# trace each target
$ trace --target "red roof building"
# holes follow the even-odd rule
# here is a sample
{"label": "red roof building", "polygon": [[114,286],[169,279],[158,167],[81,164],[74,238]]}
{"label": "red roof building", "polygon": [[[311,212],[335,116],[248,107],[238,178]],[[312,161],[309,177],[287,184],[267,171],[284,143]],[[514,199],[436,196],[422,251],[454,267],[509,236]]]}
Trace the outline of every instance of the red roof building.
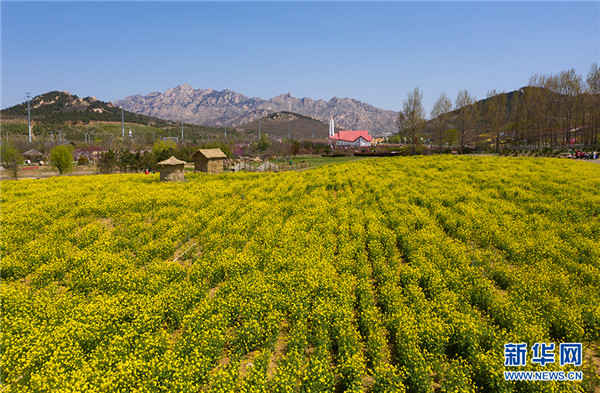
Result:
{"label": "red roof building", "polygon": [[330,139],[334,145],[339,146],[371,146],[372,138],[367,130],[353,131],[344,130],[333,134]]}

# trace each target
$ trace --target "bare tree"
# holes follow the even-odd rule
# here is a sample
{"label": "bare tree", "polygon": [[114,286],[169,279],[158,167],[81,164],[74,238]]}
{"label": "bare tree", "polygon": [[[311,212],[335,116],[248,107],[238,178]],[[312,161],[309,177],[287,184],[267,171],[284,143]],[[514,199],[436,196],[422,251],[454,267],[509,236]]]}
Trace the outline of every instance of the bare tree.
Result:
{"label": "bare tree", "polygon": [[472,106],[471,121],[470,121],[472,136],[474,139],[475,150],[477,150],[479,145],[479,139],[481,131],[480,126],[484,119],[482,113],[482,103],[473,98],[474,102]]}
{"label": "bare tree", "polygon": [[536,74],[530,78],[526,95],[525,96],[525,106],[527,110],[527,125],[530,132],[530,143],[537,144],[537,148],[539,149],[543,140],[543,134],[545,117],[543,116],[544,108],[544,97],[543,90],[537,85],[539,84],[538,80],[542,75]]}
{"label": "bare tree", "polygon": [[495,151],[499,153],[500,136],[502,123],[505,115],[506,101],[506,96],[503,92],[499,92],[494,89],[487,92],[487,100],[485,109],[485,113],[492,132],[495,136]]}
{"label": "bare tree", "polygon": [[424,123],[425,112],[422,103],[423,96],[418,87],[415,87],[412,92],[407,93],[407,98],[403,103],[403,108],[398,117],[397,124],[400,135],[411,136],[413,148],[412,151],[413,156],[416,152],[416,141]]}
{"label": "bare tree", "polygon": [[585,90],[587,94],[585,106],[591,118],[590,137],[588,142],[590,145],[594,145],[598,144],[598,136],[600,125],[600,68],[595,62],[591,67],[586,79],[586,88]]}
{"label": "bare tree", "polygon": [[536,74],[530,78],[529,86],[537,88],[534,90],[529,90],[528,93],[537,96],[528,98],[530,103],[535,100],[536,104],[535,107],[536,117],[539,124],[538,136],[544,143],[549,142],[550,149],[556,144],[559,127],[559,104],[558,95],[554,92],[556,89],[557,81],[555,77],[540,74]]}
{"label": "bare tree", "polygon": [[582,90],[582,77],[576,73],[574,69],[566,71],[562,71],[557,75],[558,85],[557,93],[562,94],[564,97],[561,107],[563,116],[564,131],[563,136],[563,142],[566,144],[570,143],[571,137],[571,133],[574,123],[574,116],[579,102],[578,98],[581,96]]}
{"label": "bare tree", "polygon": [[475,100],[469,93],[466,89],[459,91],[456,101],[455,106],[458,110],[458,123],[459,127],[461,148],[465,148],[465,135],[467,135],[471,128],[474,115],[475,108],[473,106]]}
{"label": "bare tree", "polygon": [[435,102],[433,108],[431,112],[431,117],[433,120],[433,143],[437,140],[439,148],[439,153],[442,154],[442,135],[446,127],[447,123],[446,114],[452,110],[452,103],[445,93],[441,93],[437,100]]}

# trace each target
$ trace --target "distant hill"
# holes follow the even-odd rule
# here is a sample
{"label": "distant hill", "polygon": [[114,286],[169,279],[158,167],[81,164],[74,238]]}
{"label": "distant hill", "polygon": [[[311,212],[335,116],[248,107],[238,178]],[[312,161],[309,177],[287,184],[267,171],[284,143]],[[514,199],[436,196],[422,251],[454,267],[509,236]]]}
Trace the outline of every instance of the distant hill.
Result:
{"label": "distant hill", "polygon": [[289,92],[269,99],[253,98],[228,90],[219,91],[211,89],[195,89],[189,85],[185,84],[168,90],[163,93],[156,92],[143,96],[138,94],[114,102],[114,104],[132,112],[166,119],[181,120],[195,124],[203,124],[220,127],[225,126],[238,127],[273,113],[288,111],[326,122],[333,113],[336,124],[346,129],[365,129],[374,133],[391,132],[395,131],[396,112],[378,108],[354,99],[335,97],[328,101],[293,97]]}
{"label": "distant hill", "polygon": [[[260,126],[261,134],[266,134],[270,137],[288,138],[288,131],[292,139],[312,139],[312,138],[325,140],[328,136],[329,126],[328,122],[324,122],[310,117],[291,112],[283,111],[270,114],[260,119]],[[242,130],[246,132],[250,131],[254,134],[258,134],[259,124],[258,120],[253,121],[236,127],[238,130]],[[336,127],[336,132],[342,128]]]}
{"label": "distant hill", "polygon": [[[67,92],[57,91],[51,91],[30,99],[31,117],[33,121],[45,123],[62,123],[66,122],[77,123],[88,123],[92,121],[113,122],[121,122],[121,109],[111,103],[98,100],[94,97],[80,98]],[[169,125],[166,120],[125,111],[124,116],[126,123],[132,123],[161,126]],[[0,113],[3,120],[27,120],[27,101],[23,103],[4,109]]]}
{"label": "distant hill", "polygon": [[[480,100],[473,104],[475,108],[477,129],[469,128],[465,135],[465,143],[476,144],[493,142],[501,134],[500,141],[535,144],[540,142],[547,143],[553,138],[556,143],[565,143],[568,137],[575,139],[582,143],[592,144],[593,129],[591,122],[592,103],[600,101],[600,96],[595,98],[587,93],[582,93],[577,96],[560,93],[546,88],[533,86],[526,86],[516,90]],[[498,129],[494,130],[493,120],[489,118],[488,107],[490,101],[500,97],[505,104],[505,109]],[[462,108],[450,112],[444,115],[448,129],[460,129],[460,114],[466,109]],[[432,119],[425,123],[425,136],[431,139],[437,119]],[[568,123],[572,131],[565,131]]]}
{"label": "distant hill", "polygon": [[[505,114],[502,126],[502,128],[506,127],[510,123],[513,116],[514,104],[515,100],[523,101],[525,94],[533,92],[538,93],[541,88],[528,86],[509,92],[504,92],[492,97],[479,100],[472,104],[479,110],[480,120],[485,119],[485,112],[489,101],[493,98],[499,96],[505,96],[503,97],[505,104]],[[458,127],[458,119],[460,114],[465,108],[457,109],[451,111],[445,115],[449,129]],[[426,131],[431,132],[435,119],[432,119],[427,121],[425,127]],[[548,94],[553,94],[555,93],[545,92]]]}
{"label": "distant hill", "polygon": [[[104,102],[92,97],[81,98],[68,92],[52,91],[32,98],[30,102],[34,138],[50,139],[50,133],[57,134],[60,129],[69,140],[84,141],[84,133],[91,134],[95,138],[104,139],[110,135],[121,136],[121,115],[122,109],[109,102]],[[179,122],[174,122],[154,117],[123,111],[126,134],[130,129],[134,135],[148,134],[147,141],[166,136],[179,136],[181,128]],[[0,111],[2,132],[8,132],[14,135],[27,135],[27,101]],[[199,140],[205,137],[221,137],[224,131],[213,127],[196,125],[184,123],[184,131],[188,138]],[[232,137],[237,135],[233,129],[228,132]]]}

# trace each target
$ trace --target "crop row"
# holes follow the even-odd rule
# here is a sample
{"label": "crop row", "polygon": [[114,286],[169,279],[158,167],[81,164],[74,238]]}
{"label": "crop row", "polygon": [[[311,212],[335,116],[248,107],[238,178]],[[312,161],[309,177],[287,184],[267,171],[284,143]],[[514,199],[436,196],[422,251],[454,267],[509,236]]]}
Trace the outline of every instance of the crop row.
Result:
{"label": "crop row", "polygon": [[[600,334],[600,166],[549,159],[518,159],[471,157],[376,158],[297,173],[205,175],[188,173],[186,183],[161,183],[152,175],[116,175],[2,182],[2,333],[1,381],[7,391],[306,391],[460,391],[521,392],[590,390],[598,381],[592,359]],[[584,382],[505,382],[503,348],[508,342],[584,342]],[[543,370],[566,369],[552,363]],[[522,370],[537,370],[539,366],[528,365]]]}

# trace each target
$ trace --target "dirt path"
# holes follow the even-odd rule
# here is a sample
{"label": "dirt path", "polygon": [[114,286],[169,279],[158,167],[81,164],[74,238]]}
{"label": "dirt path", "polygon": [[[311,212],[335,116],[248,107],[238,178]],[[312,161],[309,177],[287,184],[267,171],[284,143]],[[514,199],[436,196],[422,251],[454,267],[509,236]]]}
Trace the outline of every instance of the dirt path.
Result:
{"label": "dirt path", "polygon": [[[21,167],[18,172],[18,179],[41,179],[58,176],[58,172],[53,171],[49,166],[35,165],[37,166],[29,166]],[[97,173],[95,166],[76,166],[73,172],[65,176],[75,176],[92,175]],[[3,168],[0,172],[0,180],[8,180],[12,179],[11,172]]]}

